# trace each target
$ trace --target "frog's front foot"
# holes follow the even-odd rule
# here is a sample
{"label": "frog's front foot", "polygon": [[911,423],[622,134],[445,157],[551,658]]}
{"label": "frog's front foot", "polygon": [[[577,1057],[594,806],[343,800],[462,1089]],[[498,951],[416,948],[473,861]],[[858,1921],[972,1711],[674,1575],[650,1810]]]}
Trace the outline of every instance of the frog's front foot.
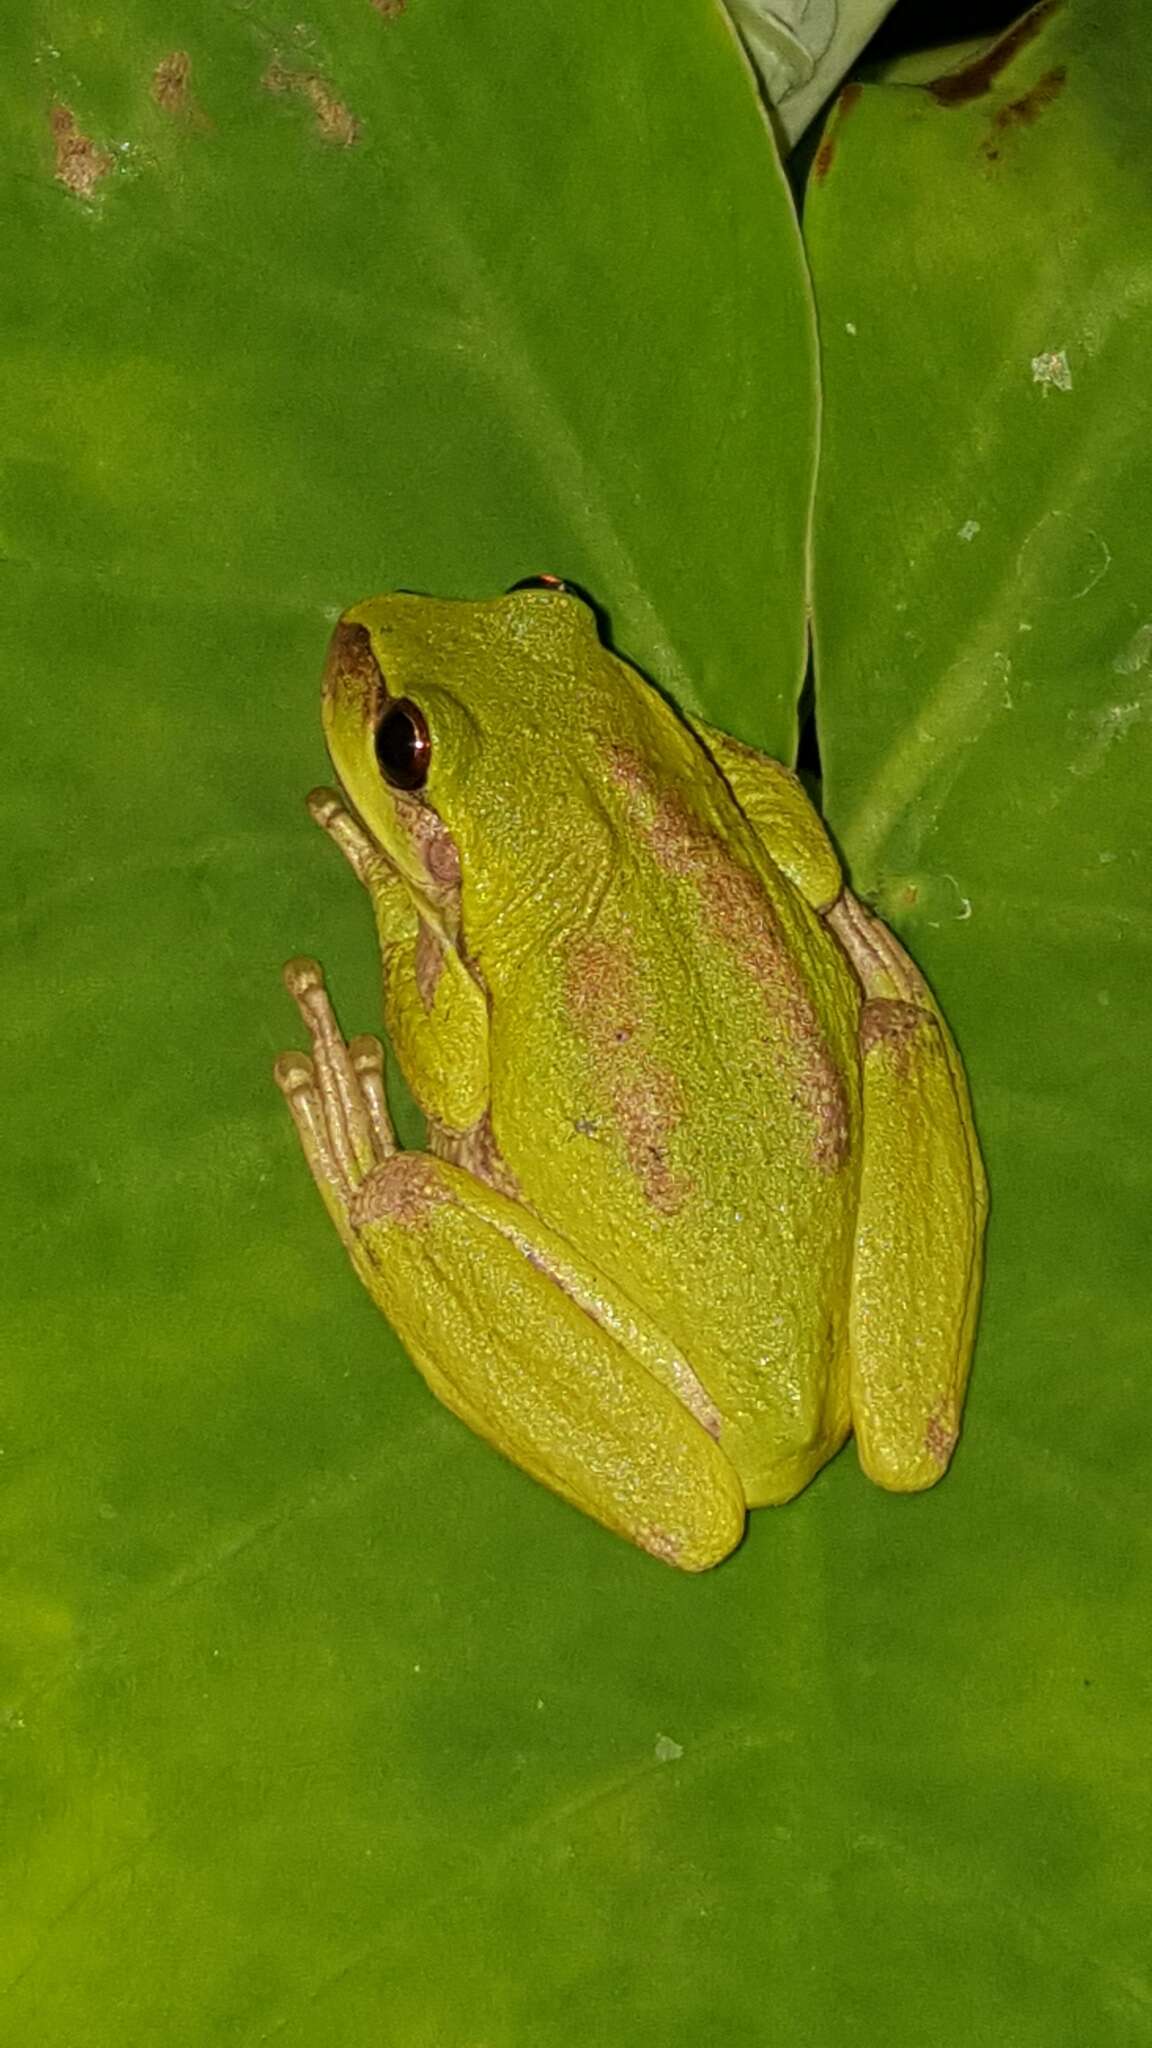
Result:
{"label": "frog's front foot", "polygon": [[[339,791],[329,787],[318,787],[309,792],[306,806],[313,820],[337,846],[359,879],[369,890],[392,872],[389,864],[364,828],[351,812]],[[320,976],[314,962],[290,962],[285,971],[286,982],[290,969],[297,967],[311,967]],[[290,993],[296,993],[289,983]]]}
{"label": "frog's front foot", "polygon": [[275,1062],[274,1076],[288,1104],[311,1172],[344,1240],[348,1243],[354,1235],[357,1209],[363,1204],[363,1187],[396,1153],[396,1142],[384,1095],[384,1051],[378,1039],[364,1034],[345,1044],[318,964],[311,959],[289,960],[284,970],[284,983],[296,1003],[311,1040],[310,1055],[288,1051]]}

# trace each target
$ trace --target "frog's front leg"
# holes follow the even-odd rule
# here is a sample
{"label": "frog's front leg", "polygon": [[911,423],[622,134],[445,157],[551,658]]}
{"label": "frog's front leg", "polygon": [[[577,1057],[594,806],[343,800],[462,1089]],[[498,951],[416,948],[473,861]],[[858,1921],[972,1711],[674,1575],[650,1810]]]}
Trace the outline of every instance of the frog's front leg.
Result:
{"label": "frog's front leg", "polygon": [[[452,943],[416,910],[411,891],[335,790],[320,788],[309,794],[308,807],[313,818],[337,846],[368,893],[376,923],[382,963],[384,1016],[390,1045],[421,1109],[438,1133],[468,1135],[480,1127],[489,1102],[488,1015],[485,993]],[[437,892],[434,875],[428,875],[429,894],[440,894],[443,922],[455,915],[451,881],[442,881]],[[443,839],[434,847],[443,865],[452,860],[451,842]]]}
{"label": "frog's front leg", "polygon": [[652,1326],[577,1263],[568,1246],[522,1206],[446,1158],[397,1150],[384,1099],[382,1047],[362,1037],[345,1046],[316,963],[293,961],[284,975],[311,1037],[311,1055],[283,1054],[275,1069],[314,1177],[359,1275],[440,1401],[522,1468],[609,1527],[666,1561],[695,1572],[716,1563],[739,1543],[746,1514],[740,1481],[716,1440],[720,1420],[688,1364]]}
{"label": "frog's front leg", "polygon": [[865,993],[860,1030],[863,1101],[862,1177],[850,1307],[850,1401],[860,1460],[869,1477],[892,1490],[911,1491],[931,1486],[946,1469],[959,1429],[978,1306],[986,1190],[963,1067],[941,1014],[922,977],[891,932],[846,890],[826,918],[857,971]]}

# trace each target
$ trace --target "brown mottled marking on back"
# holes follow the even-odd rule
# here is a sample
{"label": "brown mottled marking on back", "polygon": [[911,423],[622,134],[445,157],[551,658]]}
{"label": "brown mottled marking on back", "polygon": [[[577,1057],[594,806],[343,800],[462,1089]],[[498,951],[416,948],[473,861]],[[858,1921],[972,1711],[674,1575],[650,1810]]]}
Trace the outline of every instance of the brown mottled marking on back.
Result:
{"label": "brown mottled marking on back", "polygon": [[622,943],[595,936],[578,939],[569,952],[566,980],[567,1003],[591,1054],[595,1073],[608,1099],[614,1123],[622,1135],[626,1156],[651,1206],[667,1216],[678,1213],[691,1193],[691,1179],[670,1165],[667,1148],[684,1115],[680,1082],[654,1058],[651,1048],[652,1008],[645,996],[634,959]]}
{"label": "brown mottled marking on back", "polygon": [[353,1193],[348,1204],[349,1221],[356,1231],[376,1221],[391,1221],[406,1227],[420,1227],[435,1209],[451,1199],[437,1173],[434,1162],[424,1154],[400,1152],[373,1171]]}
{"label": "brown mottled marking on back", "polygon": [[641,762],[624,749],[612,749],[612,772],[629,799],[633,817],[665,871],[691,881],[698,891],[707,923],[765,996],[787,1046],[793,1047],[797,1066],[794,1098],[813,1126],[813,1157],[820,1171],[833,1174],[845,1163],[849,1145],[849,1115],[845,1088],[812,1001],[789,950],[775,910],[757,877],[738,863],[721,840],[690,813],[678,797],[655,791]]}

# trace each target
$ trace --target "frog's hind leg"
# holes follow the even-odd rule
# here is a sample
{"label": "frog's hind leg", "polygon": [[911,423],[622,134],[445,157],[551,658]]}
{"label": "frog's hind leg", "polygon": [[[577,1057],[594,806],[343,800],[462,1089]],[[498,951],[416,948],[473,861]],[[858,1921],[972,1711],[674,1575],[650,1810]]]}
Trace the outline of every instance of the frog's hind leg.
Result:
{"label": "frog's hind leg", "polygon": [[316,963],[294,960],[284,974],[311,1037],[311,1054],[283,1054],[275,1067],[315,1180],[363,1282],[398,1334],[436,1397],[520,1467],[595,1518],[667,1562],[691,1571],[707,1569],[735,1548],[743,1532],[746,1502],[738,1476],[718,1442],[719,1418],[687,1361],[640,1315],[579,1265],[569,1247],[518,1202],[455,1162],[429,1153],[396,1151],[384,1100],[381,1046],[370,1038],[344,1043]]}
{"label": "frog's hind leg", "polygon": [[846,890],[827,919],[855,967],[865,992],[860,1038],[863,1085],[862,1183],[850,1305],[850,1399],[860,1461],[870,1478],[891,1490],[914,1491],[933,1485],[947,1467],[959,1428],[978,1308],[986,1190],[962,1064],[928,986],[892,934]]}

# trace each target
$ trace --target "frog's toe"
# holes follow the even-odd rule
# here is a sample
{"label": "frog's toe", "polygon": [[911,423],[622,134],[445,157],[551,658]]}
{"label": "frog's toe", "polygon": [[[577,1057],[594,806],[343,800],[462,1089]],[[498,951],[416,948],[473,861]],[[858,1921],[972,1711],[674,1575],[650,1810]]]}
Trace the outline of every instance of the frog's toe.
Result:
{"label": "frog's toe", "polygon": [[274,1077],[287,1102],[311,1171],[329,1204],[345,1214],[356,1187],[395,1151],[395,1141],[387,1109],[383,1076],[384,1054],[378,1040],[364,1035],[345,1044],[318,963],[306,957],[288,961],[282,974],[311,1038],[311,1053],[287,1052],[275,1062]]}

